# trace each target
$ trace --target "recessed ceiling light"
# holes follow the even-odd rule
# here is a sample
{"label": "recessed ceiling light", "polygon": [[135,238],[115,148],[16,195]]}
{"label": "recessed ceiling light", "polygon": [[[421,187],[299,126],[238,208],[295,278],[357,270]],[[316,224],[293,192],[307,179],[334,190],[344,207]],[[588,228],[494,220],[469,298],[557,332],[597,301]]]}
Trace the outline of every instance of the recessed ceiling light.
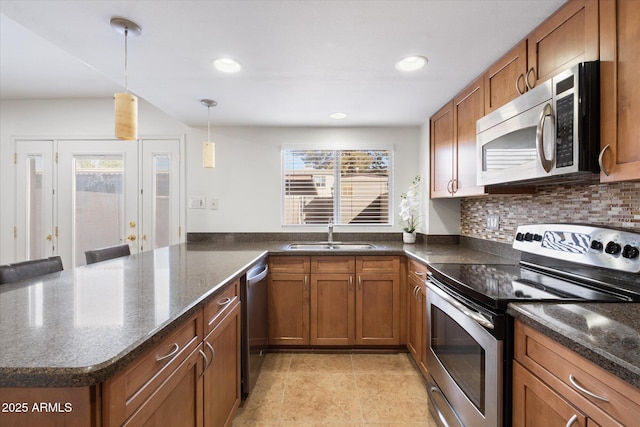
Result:
{"label": "recessed ceiling light", "polygon": [[235,73],[240,71],[242,67],[240,63],[230,58],[218,58],[213,61],[213,66],[218,70],[225,73]]}
{"label": "recessed ceiling light", "polygon": [[332,119],[337,120],[342,120],[347,118],[348,116],[348,114],[343,112],[333,112],[335,113],[331,113],[329,117]]}
{"label": "recessed ceiling light", "polygon": [[399,61],[395,64],[395,68],[400,71],[414,71],[418,70],[422,68],[426,65],[428,61],[426,57],[422,56],[409,56]]}

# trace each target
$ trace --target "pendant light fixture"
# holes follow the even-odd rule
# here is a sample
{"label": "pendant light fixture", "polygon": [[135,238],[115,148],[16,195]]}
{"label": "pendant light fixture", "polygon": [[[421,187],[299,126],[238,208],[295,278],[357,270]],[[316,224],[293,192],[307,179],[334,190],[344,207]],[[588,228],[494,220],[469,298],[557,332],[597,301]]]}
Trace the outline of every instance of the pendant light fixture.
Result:
{"label": "pendant light fixture", "polygon": [[136,96],[128,92],[128,77],[127,72],[128,50],[128,36],[136,36],[141,34],[141,28],[133,22],[123,18],[113,17],[110,22],[111,27],[119,33],[124,35],[125,43],[124,70],[124,76],[125,92],[122,92],[114,94],[115,117],[115,136],[120,139],[127,140],[137,140],[138,110],[138,100]]}
{"label": "pendant light fixture", "polygon": [[203,143],[203,168],[215,168],[215,143],[211,142],[210,133],[210,111],[211,107],[215,107],[218,103],[216,101],[209,99],[201,99],[201,104],[207,107],[208,115],[207,121],[208,125],[207,132],[207,141]]}

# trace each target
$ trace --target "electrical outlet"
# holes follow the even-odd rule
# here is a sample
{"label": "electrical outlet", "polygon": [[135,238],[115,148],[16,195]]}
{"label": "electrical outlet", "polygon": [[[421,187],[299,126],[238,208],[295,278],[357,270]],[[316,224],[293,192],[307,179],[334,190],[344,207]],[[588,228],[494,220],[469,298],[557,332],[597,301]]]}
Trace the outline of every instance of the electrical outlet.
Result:
{"label": "electrical outlet", "polygon": [[492,214],[487,216],[487,229],[492,230],[499,230],[499,215],[495,214]]}
{"label": "electrical outlet", "polygon": [[212,210],[218,210],[219,206],[219,200],[214,198],[210,198],[209,201],[209,209]]}

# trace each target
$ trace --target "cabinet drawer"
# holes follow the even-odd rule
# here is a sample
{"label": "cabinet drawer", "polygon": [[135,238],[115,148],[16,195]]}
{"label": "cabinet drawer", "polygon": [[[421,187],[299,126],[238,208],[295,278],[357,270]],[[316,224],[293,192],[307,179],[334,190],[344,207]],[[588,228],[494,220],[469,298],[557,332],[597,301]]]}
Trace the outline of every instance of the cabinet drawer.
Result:
{"label": "cabinet drawer", "polygon": [[169,335],[156,344],[145,353],[133,361],[130,365],[103,384],[103,397],[105,421],[106,426],[119,425],[149,399],[163,383],[198,346],[202,338],[202,318],[201,314],[195,314]]}
{"label": "cabinet drawer", "polygon": [[213,298],[213,299],[204,306],[204,333],[205,335],[215,328],[218,321],[224,317],[223,314],[231,308],[239,300],[240,292],[240,280],[236,280],[216,295]]}
{"label": "cabinet drawer", "polygon": [[[539,332],[516,320],[515,327],[515,358],[523,365],[597,422],[603,425],[610,424],[608,416],[625,425],[634,425],[640,417],[640,390]],[[606,399],[607,401],[590,396],[579,388],[587,390]]]}
{"label": "cabinet drawer", "polygon": [[400,272],[400,257],[396,256],[358,256],[356,259],[356,268],[358,273],[376,273],[380,272],[391,273],[396,273]]}
{"label": "cabinet drawer", "polygon": [[311,273],[355,273],[355,258],[352,256],[311,256]]}
{"label": "cabinet drawer", "polygon": [[427,276],[428,269],[426,265],[410,258],[409,263],[409,269],[408,273],[409,277],[412,277],[416,279],[421,282],[424,282]]}
{"label": "cabinet drawer", "polygon": [[272,273],[310,273],[310,258],[307,256],[274,256],[269,258],[269,271]]}

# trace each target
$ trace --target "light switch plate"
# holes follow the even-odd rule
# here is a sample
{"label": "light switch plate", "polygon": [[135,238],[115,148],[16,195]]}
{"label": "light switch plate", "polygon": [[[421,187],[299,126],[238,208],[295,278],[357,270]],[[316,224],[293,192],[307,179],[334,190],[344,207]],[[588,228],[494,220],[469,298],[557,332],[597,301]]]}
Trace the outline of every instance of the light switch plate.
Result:
{"label": "light switch plate", "polygon": [[204,209],[205,207],[205,200],[206,200],[204,196],[194,196],[189,198],[188,203],[188,208],[193,209]]}

